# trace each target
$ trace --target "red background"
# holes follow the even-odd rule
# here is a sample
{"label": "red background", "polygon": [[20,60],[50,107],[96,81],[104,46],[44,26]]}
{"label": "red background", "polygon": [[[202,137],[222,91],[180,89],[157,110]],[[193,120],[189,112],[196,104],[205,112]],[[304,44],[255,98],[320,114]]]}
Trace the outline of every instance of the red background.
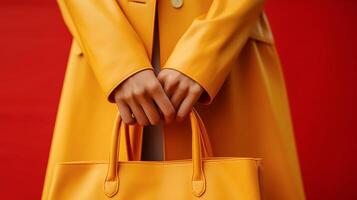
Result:
{"label": "red background", "polygon": [[[306,193],[308,199],[356,199],[356,161],[354,153],[357,149],[356,138],[357,128],[356,111],[357,91],[354,82],[357,76],[357,56],[354,48],[357,44],[357,11],[357,1],[351,0],[268,0],[267,9],[284,69],[291,107],[296,139]],[[1,199],[40,199],[54,122],[64,75],[67,57],[71,38],[64,25],[55,1],[35,0],[19,1],[1,0],[0,5],[0,153],[0,189]]]}

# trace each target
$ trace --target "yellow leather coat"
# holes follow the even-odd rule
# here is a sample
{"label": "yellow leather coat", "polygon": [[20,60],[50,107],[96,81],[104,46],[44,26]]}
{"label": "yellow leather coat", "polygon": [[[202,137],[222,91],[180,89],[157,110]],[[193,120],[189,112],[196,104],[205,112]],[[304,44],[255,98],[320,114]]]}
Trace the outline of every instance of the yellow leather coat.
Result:
{"label": "yellow leather coat", "polygon": [[[66,24],[74,38],[71,49],[56,121],[42,198],[46,199],[53,175],[54,165],[60,162],[86,160],[107,160],[110,135],[117,108],[111,95],[113,89],[132,74],[145,69],[153,69],[151,61],[155,12],[157,9],[159,24],[160,56],[161,68],[170,68],[180,71],[199,83],[205,91],[195,106],[206,126],[212,143],[213,152],[217,156],[246,156],[263,158],[263,187],[265,199],[276,200],[300,200],[305,198],[290,116],[289,106],[282,71],[267,18],[263,11],[264,0],[99,0],[57,0]],[[191,132],[188,118],[181,125],[177,122],[164,126],[164,141],[165,159],[191,158]],[[136,151],[134,159],[138,159],[142,136],[138,134],[131,134],[131,144]]]}

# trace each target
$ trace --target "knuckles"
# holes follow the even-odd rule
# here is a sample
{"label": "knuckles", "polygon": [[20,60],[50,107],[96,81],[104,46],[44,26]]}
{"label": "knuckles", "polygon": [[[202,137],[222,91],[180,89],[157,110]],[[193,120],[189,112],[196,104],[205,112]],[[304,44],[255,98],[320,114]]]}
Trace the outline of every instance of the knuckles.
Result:
{"label": "knuckles", "polygon": [[146,90],[151,94],[152,94],[159,91],[160,87],[161,87],[160,83],[156,82],[150,82],[152,83],[148,83],[146,87]]}
{"label": "knuckles", "polygon": [[135,97],[140,97],[144,96],[146,92],[145,91],[143,88],[139,88],[134,90],[133,89],[132,95]]}
{"label": "knuckles", "polygon": [[132,100],[134,97],[133,93],[128,93],[121,95],[119,98],[119,100],[128,101]]}
{"label": "knuckles", "polygon": [[196,84],[195,84],[191,86],[190,89],[190,93],[193,94],[197,95],[201,93],[202,91],[201,86],[199,86]]}

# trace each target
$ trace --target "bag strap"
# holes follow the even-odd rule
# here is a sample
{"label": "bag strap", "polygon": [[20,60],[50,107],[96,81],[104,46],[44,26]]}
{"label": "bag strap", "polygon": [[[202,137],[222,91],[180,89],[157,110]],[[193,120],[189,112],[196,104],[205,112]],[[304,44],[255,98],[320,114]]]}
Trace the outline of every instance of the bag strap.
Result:
{"label": "bag strap", "polygon": [[194,109],[192,109],[196,112],[197,112],[197,120],[199,120],[199,128],[201,129],[201,133],[200,136],[203,155],[203,157],[207,158],[208,157],[214,157],[213,152],[210,141],[207,131],[202,119],[201,118],[197,111]]}
{"label": "bag strap", "polygon": [[[192,174],[192,194],[197,197],[201,196],[205,191],[206,186],[206,182],[204,174],[202,161],[203,149],[207,150],[210,146],[205,145],[201,148],[202,143],[209,138],[202,137],[203,132],[207,133],[203,122],[199,116],[198,112],[193,108],[189,115],[191,124],[192,136],[192,167],[193,165]],[[120,138],[121,135],[125,135],[127,132],[127,128],[121,118],[119,112],[116,117],[115,123],[113,127],[111,144],[111,148],[110,152],[106,178],[104,184],[104,192],[108,197],[112,197],[118,193],[120,182],[119,175],[118,171],[120,170],[118,165],[119,163],[119,159],[118,152],[121,145]],[[127,143],[128,139],[127,137],[125,142]],[[126,149],[127,153],[128,151],[127,147]]]}
{"label": "bag strap", "polygon": [[[122,161],[137,161],[141,160],[142,143],[143,137],[143,133],[144,127],[138,124],[130,125],[130,126],[124,123],[125,124],[122,124],[120,128],[126,129],[128,131],[122,131],[126,134],[121,134],[119,139],[122,141],[128,141],[126,142],[121,144],[119,148],[119,160]],[[203,157],[207,158],[208,157],[214,157],[209,137],[205,126],[200,126],[201,132],[202,134],[200,135],[201,143],[202,147]],[[197,118],[200,122],[199,125],[204,124],[199,114],[198,113]],[[119,124],[118,120],[116,117],[115,123],[113,127],[117,128],[114,126]]]}

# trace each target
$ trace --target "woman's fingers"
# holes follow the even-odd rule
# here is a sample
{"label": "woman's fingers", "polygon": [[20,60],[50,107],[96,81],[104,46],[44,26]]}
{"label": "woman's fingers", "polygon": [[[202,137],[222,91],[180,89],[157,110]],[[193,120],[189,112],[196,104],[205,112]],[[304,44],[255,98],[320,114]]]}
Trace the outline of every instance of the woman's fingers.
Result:
{"label": "woman's fingers", "polygon": [[131,124],[132,125],[136,123],[136,122],[135,118],[132,118],[131,113],[131,111],[129,107],[124,101],[120,100],[119,100],[115,103],[117,103],[118,108],[120,112],[120,115],[124,122],[128,124]]}
{"label": "woman's fingers", "polygon": [[197,85],[192,85],[194,86],[190,87],[187,93],[187,95],[183,100],[179,107],[177,112],[176,119],[177,121],[182,122],[186,117],[192,109],[194,105],[198,99],[201,93],[202,93],[202,89]]}
{"label": "woman's fingers", "polygon": [[165,122],[168,123],[172,122],[173,119],[174,121],[175,115],[175,109],[170,100],[166,94],[158,80],[157,82],[151,85],[149,85],[149,92],[164,116]]}
{"label": "woman's fingers", "polygon": [[[155,74],[153,70],[143,70],[133,75],[126,80],[122,83],[113,91],[115,96],[115,101],[117,102],[119,110],[122,113],[124,122],[129,123],[133,123],[133,120],[131,118],[131,112],[133,112],[137,122],[141,125],[146,125],[150,124],[154,125],[159,123],[161,119],[160,110],[163,115],[167,123],[172,121],[175,117],[175,108],[171,103]],[[156,107],[155,102],[157,105]]]}
{"label": "woman's fingers", "polygon": [[172,103],[176,110],[178,110],[180,105],[182,102],[187,96],[188,91],[189,87],[184,84],[179,84],[175,89],[175,90],[170,99],[171,103]]}
{"label": "woman's fingers", "polygon": [[132,119],[131,112],[133,112],[137,123],[141,125],[158,124],[160,121],[162,113],[166,123],[170,123],[176,118],[177,121],[183,121],[192,109],[194,105],[203,91],[203,88],[196,82],[180,72],[173,70],[165,69],[159,73],[157,78],[152,70],[144,70],[134,75],[122,83],[115,92],[115,98],[123,118],[124,122],[132,124],[134,120]]}
{"label": "woman's fingers", "polygon": [[183,121],[184,119],[189,113],[193,108],[194,104],[196,103],[200,96],[203,91],[203,89],[199,84],[189,77],[182,73],[178,71],[170,69],[164,69],[158,74],[158,79],[163,86],[166,93],[170,98],[170,100],[176,111],[176,121]]}
{"label": "woman's fingers", "polygon": [[126,101],[129,106],[135,117],[137,122],[142,126],[149,125],[149,121],[146,115],[141,106],[136,100],[133,96],[129,96],[131,97],[126,98]]}
{"label": "woman's fingers", "polygon": [[137,98],[138,102],[141,106],[145,113],[151,125],[156,125],[160,123],[161,117],[159,111],[158,113],[158,109],[151,98],[144,93],[145,94],[138,95]]}
{"label": "woman's fingers", "polygon": [[186,84],[182,81],[180,81],[180,75],[178,72],[170,73],[173,70],[164,70],[162,71],[161,71],[158,77],[158,79],[163,86],[165,92],[168,97],[176,110],[177,110],[181,102],[184,98],[186,94],[187,90],[187,88]]}
{"label": "woman's fingers", "polygon": [[176,91],[177,86],[180,84],[180,81],[178,77],[176,76],[170,76],[169,70],[164,70],[159,74],[158,79],[163,87],[166,94],[170,99],[172,96]]}

